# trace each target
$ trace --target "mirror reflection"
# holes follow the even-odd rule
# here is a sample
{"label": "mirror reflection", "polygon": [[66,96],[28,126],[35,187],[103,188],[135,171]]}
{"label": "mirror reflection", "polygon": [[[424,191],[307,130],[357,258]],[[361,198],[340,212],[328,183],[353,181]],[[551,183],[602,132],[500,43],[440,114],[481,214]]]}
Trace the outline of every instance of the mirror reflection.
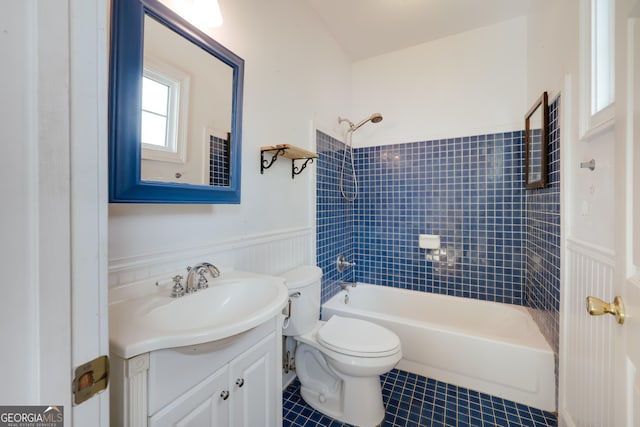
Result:
{"label": "mirror reflection", "polygon": [[144,57],[142,83],[141,124],[141,177],[143,181],[183,183],[201,185],[230,186],[230,162],[233,95],[233,68],[148,15],[144,16]]}
{"label": "mirror reflection", "polygon": [[528,189],[541,188],[546,185],[547,176],[547,148],[548,138],[547,134],[548,120],[548,105],[547,94],[545,91],[529,111],[525,117],[525,187]]}
{"label": "mirror reflection", "polygon": [[541,109],[539,106],[530,118],[530,129],[528,130],[529,142],[529,156],[530,160],[529,165],[528,178],[529,182],[540,181],[542,174],[542,160],[541,156],[542,140],[542,126]]}

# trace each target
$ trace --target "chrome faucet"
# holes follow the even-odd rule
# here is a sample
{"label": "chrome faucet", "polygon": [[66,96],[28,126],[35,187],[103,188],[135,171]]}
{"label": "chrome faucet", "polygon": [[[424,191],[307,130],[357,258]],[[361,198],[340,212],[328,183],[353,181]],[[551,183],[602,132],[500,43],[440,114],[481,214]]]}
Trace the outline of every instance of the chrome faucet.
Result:
{"label": "chrome faucet", "polygon": [[177,275],[174,279],[174,283],[178,283],[174,287],[174,291],[172,292],[172,296],[177,297],[187,294],[193,293],[208,287],[208,282],[205,275],[208,271],[212,278],[216,278],[220,276],[220,271],[216,266],[207,262],[197,263],[194,267],[188,266],[186,271],[188,272],[184,288],[181,292],[179,289],[176,293],[176,288],[180,283],[181,277]]}
{"label": "chrome faucet", "polygon": [[[185,291],[187,294],[195,292],[201,289],[204,289],[208,287],[208,282],[204,274],[208,271],[212,278],[216,278],[220,276],[220,272],[217,267],[207,262],[203,262],[191,267],[187,267],[188,274],[187,275]],[[197,283],[194,283],[196,274],[197,276]]]}

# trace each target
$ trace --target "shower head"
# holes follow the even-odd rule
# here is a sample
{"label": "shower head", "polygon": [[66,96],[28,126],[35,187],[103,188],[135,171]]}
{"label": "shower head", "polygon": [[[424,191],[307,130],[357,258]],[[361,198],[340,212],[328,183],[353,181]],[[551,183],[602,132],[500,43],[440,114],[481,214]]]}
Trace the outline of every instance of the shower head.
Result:
{"label": "shower head", "polygon": [[370,121],[373,123],[379,123],[383,118],[381,114],[376,112],[377,113],[374,113],[370,116],[355,124],[349,120],[348,119],[339,117],[338,119],[339,123],[345,122],[345,121],[349,123],[350,129],[348,129],[352,132],[353,132],[365,124]]}
{"label": "shower head", "polygon": [[375,113],[371,115],[369,119],[370,121],[371,119],[372,123],[378,123],[383,120],[381,113]]}

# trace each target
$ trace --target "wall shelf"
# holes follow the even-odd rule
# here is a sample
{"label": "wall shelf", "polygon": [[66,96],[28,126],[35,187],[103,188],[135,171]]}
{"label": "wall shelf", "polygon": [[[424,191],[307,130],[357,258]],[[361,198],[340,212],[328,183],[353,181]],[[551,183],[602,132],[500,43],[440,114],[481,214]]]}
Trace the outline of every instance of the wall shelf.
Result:
{"label": "wall shelf", "polygon": [[[278,144],[280,145],[266,146],[261,147],[261,163],[260,168],[261,174],[273,165],[279,156],[286,158],[291,159],[292,163],[292,179],[306,168],[308,164],[313,162],[314,159],[318,157],[317,153],[309,151],[305,149],[288,144]],[[304,163],[299,167],[296,166],[295,161],[297,160],[304,160]],[[271,154],[271,159],[265,157],[265,153]]]}

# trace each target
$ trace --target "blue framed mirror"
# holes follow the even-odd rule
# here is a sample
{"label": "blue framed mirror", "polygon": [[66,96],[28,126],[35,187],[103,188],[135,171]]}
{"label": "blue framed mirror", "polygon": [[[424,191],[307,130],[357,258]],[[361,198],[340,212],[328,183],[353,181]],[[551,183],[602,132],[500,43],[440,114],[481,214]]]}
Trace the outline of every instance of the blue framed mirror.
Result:
{"label": "blue framed mirror", "polygon": [[242,59],[156,0],[112,0],[112,17],[109,110],[109,199],[111,203],[240,204],[241,176],[242,106],[244,63]]}

